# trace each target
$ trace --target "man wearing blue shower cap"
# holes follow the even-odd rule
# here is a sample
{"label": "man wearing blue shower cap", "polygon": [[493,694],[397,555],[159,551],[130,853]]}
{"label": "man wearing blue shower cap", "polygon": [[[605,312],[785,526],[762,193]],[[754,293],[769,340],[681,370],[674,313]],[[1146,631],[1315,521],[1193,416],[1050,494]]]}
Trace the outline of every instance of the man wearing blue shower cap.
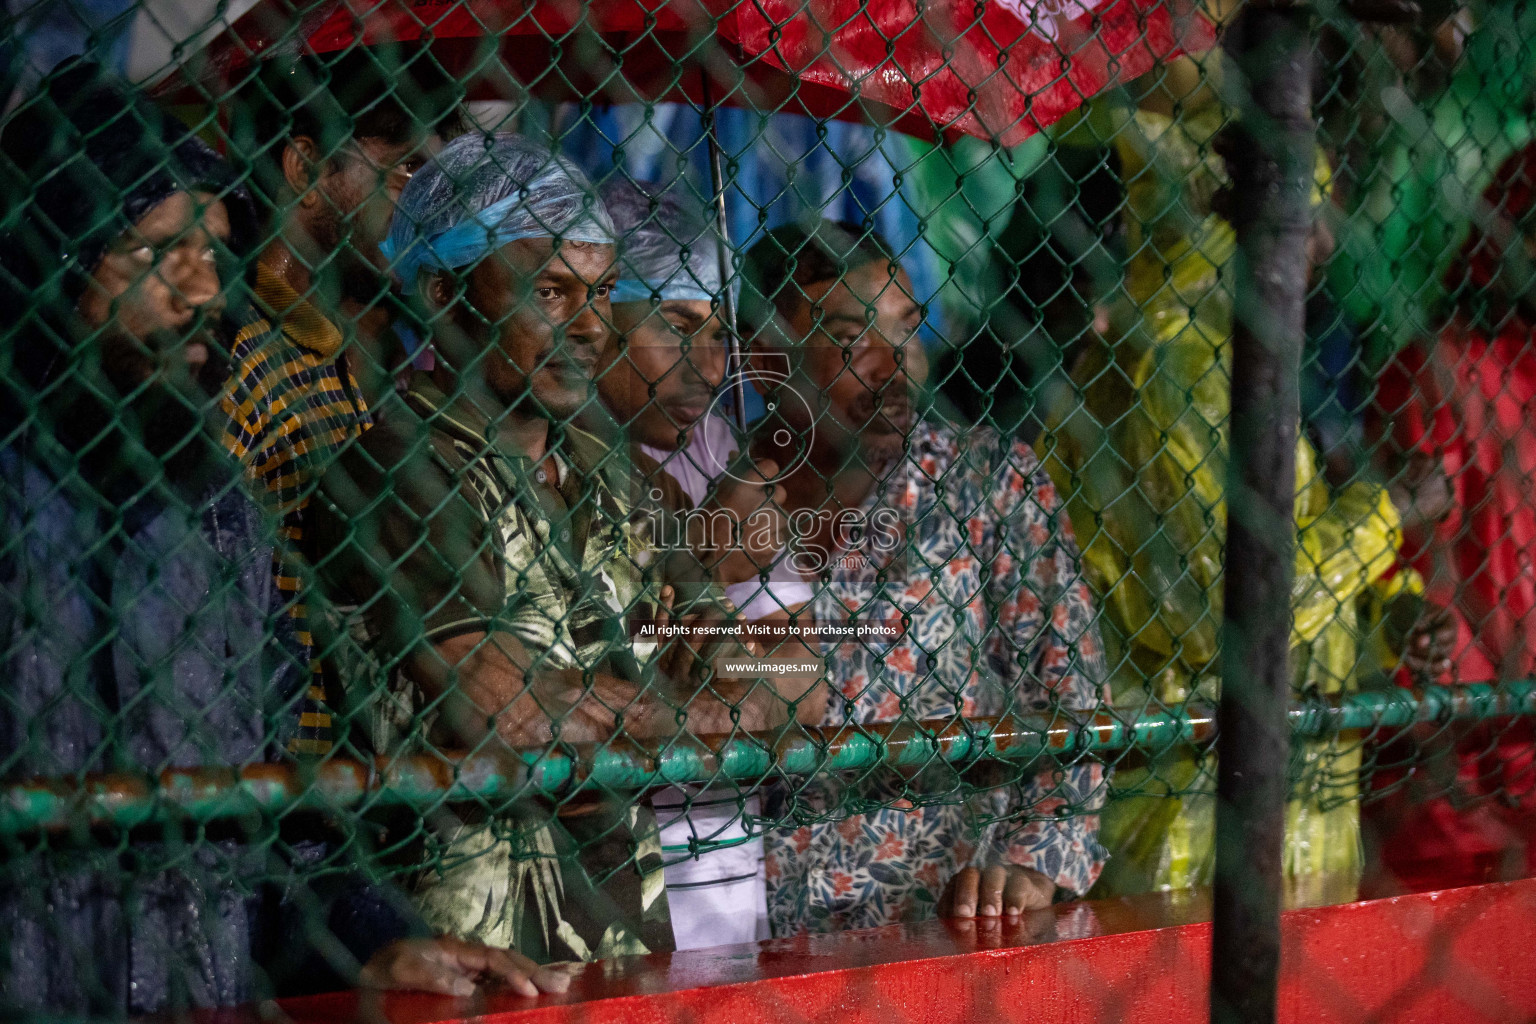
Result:
{"label": "man wearing blue shower cap", "polygon": [[[472,132],[444,149],[403,192],[383,250],[405,295],[415,297],[439,359],[484,363],[485,377],[466,386],[487,386],[510,412],[497,431],[516,430],[528,457],[537,460],[544,449],[550,420],[570,419],[589,398],[592,365],[607,339],[615,239],[611,219],[579,168],[545,147],[510,133],[490,137]],[[484,325],[498,324],[501,358],[485,359]]]}
{"label": "man wearing blue shower cap", "polygon": [[[328,587],[351,612],[345,634],[361,641],[350,676],[377,749],[395,754],[423,742],[433,748],[499,750],[672,733],[682,712],[696,733],[730,721],[730,706],[704,698],[667,702],[645,683],[673,671],[655,642],[636,635],[671,597],[659,579],[653,516],[625,445],[612,446],[572,422],[596,398],[591,371],[608,344],[616,245],[609,215],[581,171],[543,146],[514,135],[466,135],[449,144],[403,191],[384,251],[436,357],[322,483],[326,500],[318,528]],[[428,841],[431,862],[414,895],[427,923],[463,938],[516,949],[538,960],[588,960],[673,947],[654,816],[648,808],[567,797],[557,807],[529,792],[514,801],[444,809]]]}
{"label": "man wearing blue shower cap", "polygon": [[[727,373],[727,328],[719,310],[723,296],[721,240],[685,179],[665,185],[614,176],[602,188],[602,198],[620,235],[619,276],[612,291],[614,337],[598,363],[598,388],[607,410],[644,454],[659,464],[658,492],[687,500],[681,510],[690,546],[748,618],[757,618],[752,600],[763,591],[757,576],[783,555],[786,530],[783,488],[766,482],[779,474],[777,464],[733,465],[745,445],[714,405]],[[747,821],[761,813],[756,794],[727,782],[710,786],[667,787],[652,794],[651,805],[658,815],[675,942],[681,950],[747,942],[768,938],[762,838],[750,834]],[[760,695],[769,700],[776,690],[786,708],[804,696],[808,683],[778,677]],[[727,679],[714,684],[717,689],[734,685]]]}

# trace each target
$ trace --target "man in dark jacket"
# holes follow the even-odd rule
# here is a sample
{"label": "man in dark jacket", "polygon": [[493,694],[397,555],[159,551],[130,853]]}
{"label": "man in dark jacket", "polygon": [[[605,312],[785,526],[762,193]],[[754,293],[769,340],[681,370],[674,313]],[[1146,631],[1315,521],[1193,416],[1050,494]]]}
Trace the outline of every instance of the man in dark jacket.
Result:
{"label": "man in dark jacket", "polygon": [[[186,128],[92,64],[61,65],[0,134],[10,213],[0,255],[7,335],[0,347],[12,355],[0,450],[0,777],[75,776],[91,771],[245,764],[278,758],[298,723],[305,672],[274,635],[270,526],[243,492],[209,420],[227,370],[233,263],[251,243],[254,216],[231,170]],[[240,1002],[349,983],[469,994],[481,982],[501,981],[526,994],[564,988],[565,978],[502,950],[428,937],[402,901],[315,836],[292,836],[268,823],[240,821],[190,831],[170,824],[148,838],[20,837],[0,859],[0,1011],[121,1016]]]}

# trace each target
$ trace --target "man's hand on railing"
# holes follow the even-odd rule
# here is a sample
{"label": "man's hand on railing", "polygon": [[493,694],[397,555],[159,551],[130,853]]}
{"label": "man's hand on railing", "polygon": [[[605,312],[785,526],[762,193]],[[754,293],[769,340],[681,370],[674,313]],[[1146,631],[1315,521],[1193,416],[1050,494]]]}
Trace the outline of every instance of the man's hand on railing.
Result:
{"label": "man's hand on railing", "polygon": [[359,987],[390,990],[411,990],[466,997],[483,988],[506,988],[522,996],[535,997],[542,993],[563,993],[569,988],[570,976],[559,966],[542,966],[514,951],[466,942],[453,937],[444,936],[432,939],[408,939],[396,941],[380,949],[360,971]]}
{"label": "man's hand on railing", "polygon": [[1387,604],[1384,626],[1390,650],[1399,656],[1403,664],[1418,680],[1432,683],[1451,670],[1457,635],[1456,619],[1449,609],[1411,593],[1402,593]]}
{"label": "man's hand on railing", "polygon": [[[662,588],[657,627],[676,625],[686,628],[683,635],[663,642],[658,668],[686,710],[687,730],[695,735],[761,730],[777,727],[788,720],[788,704],[767,680],[714,680],[707,688],[698,682],[706,677],[709,667],[725,657],[765,658],[764,644],[750,638],[743,639],[728,635],[711,636],[704,630],[743,624],[744,619],[726,604],[705,603],[693,614],[684,615],[673,612],[675,591],[669,586]],[[651,735],[664,735],[667,729],[653,725],[644,730]],[[676,713],[668,720],[676,730]]]}
{"label": "man's hand on railing", "polygon": [[[658,667],[667,692],[606,674],[573,669],[528,671],[529,656],[518,639],[502,632],[462,634],[437,644],[432,654],[415,659],[413,675],[430,696],[441,698],[439,707],[460,743],[474,748],[486,737],[486,722],[495,722],[495,734],[511,748],[535,748],[549,743],[557,732],[563,742],[604,742],[621,733],[633,739],[671,737],[684,728],[695,735],[774,728],[788,719],[787,704],[768,683],[718,681],[704,690],[697,681],[718,657],[736,652],[761,658],[763,648],[755,642],[707,634],[704,627],[729,625],[734,620],[728,610],[711,603],[692,615],[673,615],[671,587],[664,588],[657,626],[679,623],[695,634],[665,640]],[[686,727],[678,719],[682,709]]]}
{"label": "man's hand on railing", "polygon": [[432,697],[440,697],[443,715],[462,743],[474,747],[486,736],[486,722],[494,721],[496,735],[512,748],[539,747],[553,740],[557,721],[560,739],[566,742],[603,742],[616,734],[621,715],[628,726],[647,717],[645,709],[638,701],[640,690],[634,683],[600,673],[585,674],[578,669],[542,669],[529,673],[530,656],[518,639],[505,632],[459,634],[435,645],[432,655],[420,656],[413,662],[412,676]]}
{"label": "man's hand on railing", "polygon": [[984,870],[965,868],[951,879],[939,903],[941,916],[962,918],[1013,915],[1048,907],[1052,904],[1055,890],[1054,882],[1039,872],[1017,865],[993,865]]}

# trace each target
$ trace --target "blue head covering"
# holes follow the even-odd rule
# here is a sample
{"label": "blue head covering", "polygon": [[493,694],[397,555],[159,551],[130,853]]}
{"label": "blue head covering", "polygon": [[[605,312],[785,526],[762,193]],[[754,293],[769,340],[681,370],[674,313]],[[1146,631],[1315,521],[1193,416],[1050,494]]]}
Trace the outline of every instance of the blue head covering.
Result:
{"label": "blue head covering", "polygon": [[653,299],[714,301],[721,296],[720,240],[682,183],[672,188],[646,182],[632,182],[619,178],[606,183],[601,195],[620,236],[620,275],[612,294],[612,302],[649,302]]}
{"label": "blue head covering", "polygon": [[398,200],[389,235],[381,249],[407,294],[414,293],[422,270],[452,270],[471,266],[512,240],[547,237],[588,243],[615,244],[614,224],[587,178],[573,162],[520,135],[470,133],[453,140],[428,165],[414,175]]}

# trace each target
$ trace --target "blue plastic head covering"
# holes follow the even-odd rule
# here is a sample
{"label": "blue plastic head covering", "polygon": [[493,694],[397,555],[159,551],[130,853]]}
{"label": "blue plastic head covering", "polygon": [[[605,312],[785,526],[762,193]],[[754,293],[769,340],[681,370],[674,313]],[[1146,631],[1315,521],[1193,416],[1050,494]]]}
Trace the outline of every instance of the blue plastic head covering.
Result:
{"label": "blue plastic head covering", "polygon": [[428,165],[414,175],[398,200],[389,235],[381,247],[406,294],[414,294],[422,270],[453,270],[471,266],[508,243],[520,239],[549,237],[589,243],[614,244],[616,239],[612,221],[588,179],[573,162],[528,139],[508,133],[491,136],[471,132],[450,142]]}
{"label": "blue plastic head covering", "polygon": [[620,238],[619,277],[611,296],[614,303],[678,300],[713,301],[721,296],[720,240],[682,183],[673,188],[648,182],[632,182],[619,178],[606,183],[601,194]]}

